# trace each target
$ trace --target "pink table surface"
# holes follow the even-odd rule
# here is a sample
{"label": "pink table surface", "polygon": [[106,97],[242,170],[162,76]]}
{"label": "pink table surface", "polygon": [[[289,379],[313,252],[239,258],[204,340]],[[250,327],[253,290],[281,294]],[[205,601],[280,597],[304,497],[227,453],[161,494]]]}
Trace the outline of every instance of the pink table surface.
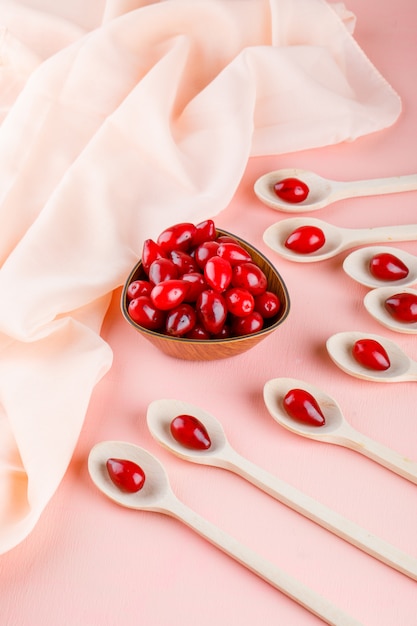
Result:
{"label": "pink table surface", "polygon": [[[262,173],[283,167],[297,167],[314,170],[327,177],[346,180],[417,172],[416,130],[417,126],[416,35],[417,6],[414,0],[398,0],[394,3],[351,0],[346,5],[357,14],[356,40],[403,99],[403,113],[395,127],[350,143],[276,157],[252,159],[232,204],[218,216],[217,225],[248,239],[270,257],[285,279],[291,298],[291,312],[286,322],[274,335],[244,355],[216,363],[177,361],[158,352],[123,321],[119,308],[120,293],[116,293],[102,332],[114,351],[114,365],[95,390],[81,437],[65,479],[28,539],[0,559],[1,626],[174,626],[253,625],[318,626],[321,621],[216,549],[179,522],[158,514],[126,511],[98,493],[88,477],[86,461],[90,448],[102,439],[118,439],[137,443],[156,455],[168,471],[174,492],[190,507],[357,618],[366,626],[415,626],[417,622],[417,584],[282,505],[238,477],[221,470],[190,464],[174,457],[154,442],[144,421],[148,404],[156,398],[178,398],[197,404],[219,417],[234,448],[253,462],[417,558],[417,487],[358,454],[339,447],[303,439],[284,430],[271,419],[263,403],[262,388],[269,378],[292,376],[320,386],[337,400],[351,423],[365,434],[417,461],[416,394],[414,383],[380,384],[353,379],[334,367],[325,350],[325,340],[337,331],[356,330],[383,335],[397,342],[412,358],[417,358],[417,337],[388,331],[371,318],[361,302],[368,289],[353,282],[342,270],[344,254],[323,263],[297,264],[280,259],[261,241],[264,229],[286,216],[262,205],[253,194],[253,183]],[[417,223],[416,193],[410,192],[397,195],[342,201],[313,215],[337,225],[354,227]],[[416,243],[400,243],[397,247],[417,254]]]}

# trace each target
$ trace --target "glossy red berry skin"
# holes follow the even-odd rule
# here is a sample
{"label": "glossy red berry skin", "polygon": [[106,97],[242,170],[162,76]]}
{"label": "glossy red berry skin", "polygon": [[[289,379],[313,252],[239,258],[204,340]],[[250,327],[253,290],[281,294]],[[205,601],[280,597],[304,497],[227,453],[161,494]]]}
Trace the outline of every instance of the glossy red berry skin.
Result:
{"label": "glossy red berry skin", "polygon": [[221,242],[217,251],[217,255],[226,260],[232,265],[234,265],[245,262],[251,262],[252,259],[249,253],[241,246],[237,243],[231,242],[223,242],[222,244]]}
{"label": "glossy red berry skin", "polygon": [[127,294],[128,302],[140,296],[149,296],[153,288],[153,284],[146,280],[134,280],[129,286],[127,290]]}
{"label": "glossy red berry skin", "polygon": [[281,307],[281,303],[278,297],[275,293],[269,291],[265,291],[265,292],[255,297],[254,310],[260,313],[264,319],[269,319],[277,315]]}
{"label": "glossy red berry skin", "polygon": [[322,230],[315,226],[309,225],[305,225],[294,230],[287,238],[285,242],[285,247],[300,254],[308,254],[316,251],[323,247],[325,243],[325,236]]}
{"label": "glossy red berry skin", "polygon": [[196,224],[195,229],[192,240],[192,246],[195,247],[201,244],[201,243],[213,240],[216,238],[216,229],[214,221],[209,219]]}
{"label": "glossy red berry skin", "polygon": [[407,277],[409,273],[408,267],[396,256],[390,253],[381,253],[373,256],[370,261],[369,266],[370,273],[375,277],[381,280],[391,281],[396,280],[400,280]]}
{"label": "glossy red berry skin", "polygon": [[143,487],[145,483],[145,474],[141,467],[132,461],[124,459],[109,458],[106,463],[106,467],[110,478],[115,485],[122,491],[128,493],[134,493],[140,491]]}
{"label": "glossy red berry skin", "polygon": [[211,334],[201,325],[196,323],[194,327],[188,332],[183,336],[188,339],[199,340],[208,340],[211,338]]}
{"label": "glossy red berry skin", "polygon": [[168,252],[175,250],[181,250],[186,251],[191,247],[196,228],[194,224],[186,222],[176,224],[168,228],[161,232],[157,239],[157,243],[163,251]]}
{"label": "glossy red berry skin", "polygon": [[294,388],[288,391],[283,400],[283,405],[289,416],[296,420],[312,426],[323,426],[325,423],[325,418],[315,398],[310,393],[303,389]]}
{"label": "glossy red berry skin", "polygon": [[268,283],[265,275],[261,268],[252,262],[236,265],[233,269],[232,280],[231,282],[233,287],[238,287],[246,289],[253,295],[256,296],[266,291]]}
{"label": "glossy red berry skin", "polygon": [[180,279],[172,279],[161,282],[154,286],[151,292],[150,297],[155,307],[162,311],[167,311],[177,306],[185,299],[188,289],[188,283]]}
{"label": "glossy red berry skin", "polygon": [[145,239],[142,249],[142,258],[141,256],[142,265],[146,274],[148,274],[150,266],[156,259],[162,258],[166,258],[166,253],[162,249],[156,242],[151,239]]}
{"label": "glossy red berry skin", "polygon": [[195,302],[202,291],[209,289],[203,275],[199,272],[190,272],[182,275],[182,280],[186,281],[188,285],[188,289],[184,302]]}
{"label": "glossy red berry skin", "polygon": [[224,298],[221,294],[211,290],[204,290],[199,296],[196,303],[196,309],[198,317],[204,327],[209,333],[216,334],[220,333],[226,320],[227,314],[227,307]]}
{"label": "glossy red berry skin", "polygon": [[206,450],[210,448],[211,442],[209,435],[204,425],[194,416],[184,414],[175,417],[170,424],[170,430],[172,435],[175,440],[185,447],[197,450]]}
{"label": "glossy red berry skin", "polygon": [[167,334],[172,336],[181,337],[192,331],[196,323],[196,313],[193,307],[188,304],[184,303],[177,306],[168,312],[165,323],[165,330]]}
{"label": "glossy red berry skin", "polygon": [[275,194],[281,199],[289,203],[299,203],[304,201],[307,197],[309,193],[309,187],[302,181],[293,177],[288,177],[290,178],[283,179],[274,184],[274,188]]}
{"label": "glossy red berry skin", "polygon": [[406,292],[395,294],[385,300],[384,305],[386,309],[396,321],[407,323],[413,323],[417,322],[417,295]]}
{"label": "glossy red berry skin", "polygon": [[176,267],[178,271],[178,275],[181,276],[185,273],[198,271],[198,266],[194,258],[187,253],[180,250],[174,250],[169,253],[170,259]]}
{"label": "glossy red berry skin", "polygon": [[238,336],[242,336],[251,334],[261,331],[264,325],[263,317],[257,312],[254,311],[244,317],[235,317],[233,320],[231,329],[233,335]]}
{"label": "glossy red berry skin", "polygon": [[357,362],[366,368],[379,371],[386,371],[391,365],[389,357],[383,346],[377,341],[372,339],[364,338],[355,342],[352,349],[352,354]]}
{"label": "glossy red berry skin", "polygon": [[159,258],[152,262],[149,268],[148,275],[149,281],[155,285],[159,283],[164,281],[178,278],[179,274],[178,269],[173,262],[173,261],[167,258]]}
{"label": "glossy red berry skin", "polygon": [[134,322],[149,330],[159,330],[163,327],[165,320],[165,313],[156,307],[149,296],[141,296],[134,299],[128,304],[128,311],[129,315]]}
{"label": "glossy red berry skin", "polygon": [[196,249],[194,255],[196,262],[201,269],[203,269],[208,260],[217,254],[217,251],[220,244],[216,241],[207,241],[199,245]]}
{"label": "glossy red berry skin", "polygon": [[232,277],[232,267],[229,261],[216,255],[208,259],[204,267],[204,277],[209,287],[218,292],[224,292],[230,284]]}
{"label": "glossy red berry skin", "polygon": [[246,289],[237,287],[233,287],[225,291],[224,296],[227,308],[230,314],[240,317],[245,317],[253,312],[255,304],[253,295]]}

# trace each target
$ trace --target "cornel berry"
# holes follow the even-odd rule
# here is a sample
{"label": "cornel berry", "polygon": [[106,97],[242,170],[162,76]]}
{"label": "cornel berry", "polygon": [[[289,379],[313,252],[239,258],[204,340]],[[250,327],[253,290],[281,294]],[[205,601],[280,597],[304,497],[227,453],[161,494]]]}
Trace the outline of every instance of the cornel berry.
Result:
{"label": "cornel berry", "polygon": [[287,238],[285,242],[285,247],[300,254],[308,254],[316,251],[324,246],[325,242],[325,235],[321,229],[312,225],[304,225],[294,230]]}
{"label": "cornel berry", "polygon": [[380,371],[388,370],[391,364],[389,357],[383,346],[375,340],[368,338],[363,338],[355,342],[352,349],[352,355],[358,363],[369,369]]}
{"label": "cornel berry", "polygon": [[135,493],[142,489],[145,483],[145,474],[141,467],[132,461],[127,459],[109,458],[106,463],[107,470],[110,478],[115,485],[122,491],[129,493]]}
{"label": "cornel berry", "polygon": [[147,329],[171,336],[192,339],[220,339],[256,333],[263,328],[266,320],[270,320],[279,313],[281,303],[277,295],[268,290],[268,281],[264,272],[253,260],[250,253],[237,240],[228,235],[217,235],[213,220],[207,220],[196,225],[187,222],[177,224],[164,230],[155,241],[148,239],[144,242],[142,253],[142,268],[145,276],[132,282],[126,291],[129,315],[134,322]]}
{"label": "cornel berry", "polygon": [[206,450],[210,448],[211,442],[209,435],[204,425],[194,416],[186,414],[182,414],[175,417],[170,424],[170,430],[172,435],[175,440],[187,448],[199,450]]}
{"label": "cornel berry", "polygon": [[288,391],[283,400],[283,405],[288,415],[296,420],[312,426],[323,426],[325,423],[325,418],[314,396],[305,390],[303,389],[295,388]]}
{"label": "cornel berry", "polygon": [[401,292],[393,295],[386,299],[384,303],[385,308],[387,311],[397,321],[405,323],[413,323],[417,322],[417,295],[409,292]]}
{"label": "cornel berry", "polygon": [[302,181],[294,177],[290,177],[281,180],[275,183],[274,188],[275,194],[281,199],[289,203],[299,203],[305,200],[309,193],[309,187]]}
{"label": "cornel berry", "polygon": [[369,263],[369,272],[376,278],[387,281],[400,280],[407,277],[409,273],[408,267],[396,256],[390,253],[379,253],[372,257]]}

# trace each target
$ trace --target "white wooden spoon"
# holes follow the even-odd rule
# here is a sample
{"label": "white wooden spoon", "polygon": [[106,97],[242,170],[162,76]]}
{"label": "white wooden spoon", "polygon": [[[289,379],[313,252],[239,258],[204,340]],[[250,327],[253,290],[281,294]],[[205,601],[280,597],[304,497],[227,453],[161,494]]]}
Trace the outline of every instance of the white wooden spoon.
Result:
{"label": "white wooden spoon", "polygon": [[[255,183],[254,188],[255,193],[262,202],[273,209],[286,212],[301,212],[317,210],[337,201],[348,198],[387,194],[415,190],[417,189],[417,174],[375,179],[344,182],[326,179],[313,172],[300,169],[291,168],[274,171],[261,176]],[[299,203],[291,203],[279,198],[274,191],[274,185],[278,182],[287,178],[295,178],[305,183],[309,190],[307,198]]]}
{"label": "white wooden spoon", "polygon": [[[352,251],[344,260],[343,265],[344,271],[355,281],[367,287],[374,288],[389,286],[395,286],[401,287],[411,285],[417,282],[417,256],[396,248],[384,246],[369,246]],[[370,272],[369,265],[374,256],[383,253],[391,254],[396,257],[405,264],[409,271],[406,277],[395,280],[386,280],[377,278]]]}
{"label": "white wooden spoon", "polygon": [[[104,441],[94,446],[90,452],[88,460],[88,470],[95,485],[109,498],[118,504],[132,509],[162,513],[181,521],[221,550],[306,609],[332,626],[361,626],[359,622],[315,592],[254,552],[191,510],[176,497],[170,486],[168,477],[163,467],[157,459],[143,449],[131,444],[117,441]],[[143,488],[135,493],[125,493],[112,483],[107,472],[106,461],[110,458],[114,458],[130,460],[140,466],[145,474],[145,483]]]}
{"label": "white wooden spoon", "polygon": [[[411,578],[417,581],[417,561],[401,551],[290,485],[267,472],[242,456],[232,448],[219,421],[211,414],[196,406],[182,401],[170,399],[161,399],[151,402],[147,412],[147,423],[152,436],[167,449],[182,459],[196,463],[221,468],[230,471],[242,477],[283,504],[370,555]],[[205,426],[211,441],[211,446],[206,450],[196,450],[187,448],[173,438],[170,431],[170,423],[176,416],[185,414],[194,416]]]}
{"label": "white wooden spoon", "polygon": [[[396,343],[384,337],[374,334],[356,331],[347,331],[334,334],[326,340],[326,347],[329,355],[332,360],[341,370],[350,375],[360,379],[378,382],[394,382],[417,381],[417,362],[412,360]],[[367,368],[359,363],[352,354],[352,348],[357,341],[364,338],[376,341],[385,349],[390,361],[390,365],[388,369],[381,371]]]}
{"label": "white wooden spoon", "polygon": [[[318,219],[302,217],[295,217],[282,220],[272,225],[265,230],[263,236],[264,242],[274,251],[284,258],[301,263],[320,261],[328,259],[348,249],[361,245],[380,242],[409,241],[417,240],[417,224],[411,225],[396,225],[381,227],[352,229],[338,227]],[[301,226],[315,226],[322,230],[326,239],[323,246],[314,252],[302,254],[287,248],[285,242],[290,234]]]}
{"label": "white wooden spoon", "polygon": [[[320,389],[303,381],[291,378],[277,378],[267,382],[264,387],[264,397],[265,403],[271,415],[280,425],[296,434],[315,440],[342,446],[360,453],[415,484],[417,484],[417,463],[371,439],[356,430],[348,423],[336,401]],[[304,389],[314,397],[321,409],[326,421],[323,426],[312,426],[296,420],[289,416],[283,406],[283,398],[291,389]]]}
{"label": "white wooden spoon", "polygon": [[366,309],[374,319],[375,319],[385,327],[394,331],[406,334],[417,334],[417,322],[403,322],[395,320],[389,312],[385,308],[385,300],[398,293],[408,293],[417,296],[417,290],[409,288],[389,287],[381,287],[372,290],[366,294],[363,301]]}

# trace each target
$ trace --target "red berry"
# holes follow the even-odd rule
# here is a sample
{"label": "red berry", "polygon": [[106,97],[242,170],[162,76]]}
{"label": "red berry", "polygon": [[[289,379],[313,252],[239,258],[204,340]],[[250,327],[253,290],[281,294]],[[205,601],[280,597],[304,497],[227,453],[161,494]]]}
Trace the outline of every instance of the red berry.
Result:
{"label": "red berry", "polygon": [[172,279],[161,282],[153,287],[150,297],[153,303],[159,310],[164,311],[170,310],[180,304],[186,296],[188,289],[188,283],[180,279]]}
{"label": "red berry", "polygon": [[238,243],[237,239],[236,239],[230,235],[219,235],[216,239],[216,240],[219,244],[222,243],[231,243],[238,244]]}
{"label": "red berry", "polygon": [[158,244],[151,239],[144,240],[142,251],[142,255],[141,259],[143,268],[146,274],[148,274],[150,266],[154,260],[161,258],[165,258],[166,254]]}
{"label": "red berry", "polygon": [[283,400],[284,407],[289,416],[297,420],[313,426],[321,426],[325,424],[325,418],[315,398],[310,393],[305,390],[296,388],[288,391]]}
{"label": "red berry", "polygon": [[386,299],[384,304],[386,309],[392,316],[396,320],[401,322],[410,323],[417,322],[417,295],[406,292],[402,292],[394,295]]}
{"label": "red berry", "polygon": [[225,292],[224,295],[228,311],[235,316],[243,317],[249,315],[254,309],[254,296],[246,289],[236,287],[232,287]]}
{"label": "red berry", "polygon": [[212,338],[218,340],[230,338],[232,334],[230,326],[226,323],[225,323],[219,332],[212,334]]}
{"label": "red berry", "polygon": [[242,246],[237,243],[224,242],[219,245],[219,247],[217,251],[217,255],[227,260],[231,265],[235,265],[239,263],[246,262],[251,262],[252,260],[250,255]]}
{"label": "red berry", "polygon": [[236,336],[240,336],[252,334],[258,332],[263,329],[264,322],[262,317],[258,312],[253,311],[253,312],[244,317],[234,317],[232,323],[232,334]]}
{"label": "red berry", "polygon": [[268,319],[274,317],[279,311],[281,307],[281,303],[277,295],[270,291],[265,291],[265,292],[255,297],[254,309],[261,314],[264,319]]}
{"label": "red berry", "polygon": [[129,301],[133,300],[133,299],[143,295],[149,296],[152,290],[153,286],[150,281],[142,280],[135,280],[128,286],[127,293],[127,297]]}
{"label": "red berry", "polygon": [[212,256],[206,263],[204,267],[204,278],[209,286],[216,291],[221,292],[225,291],[231,282],[232,276],[232,266],[228,261],[218,256]]}
{"label": "red berry", "polygon": [[184,414],[176,417],[171,421],[170,428],[171,433],[174,439],[185,447],[198,450],[206,450],[210,448],[211,442],[209,435],[204,425],[194,416]]}
{"label": "red berry", "polygon": [[325,236],[322,230],[315,226],[306,225],[298,228],[289,235],[285,242],[285,247],[295,252],[302,254],[306,254],[314,252],[322,247],[325,242]]}
{"label": "red berry", "polygon": [[170,252],[170,258],[174,264],[177,268],[179,276],[187,272],[194,272],[199,270],[198,266],[194,258],[187,253],[180,250],[174,250]]}
{"label": "red berry", "polygon": [[216,255],[219,245],[218,241],[208,241],[199,245],[194,254],[195,259],[199,267],[203,269],[207,261],[212,257]]}
{"label": "red berry", "polygon": [[207,340],[211,338],[211,336],[209,332],[205,330],[203,326],[199,324],[196,324],[191,330],[184,335],[187,339],[200,340]]}
{"label": "red berry", "polygon": [[215,225],[213,220],[209,219],[199,223],[195,227],[195,231],[192,240],[192,245],[195,247],[201,244],[201,243],[213,240],[216,238],[216,230]]}
{"label": "red berry", "polygon": [[177,306],[168,312],[165,324],[165,330],[168,335],[179,337],[184,336],[192,330],[196,322],[196,313],[194,309],[191,305],[185,303]]}
{"label": "red berry", "polygon": [[158,236],[157,241],[158,245],[166,252],[174,250],[180,250],[187,251],[191,246],[193,238],[195,234],[196,228],[192,223],[185,222],[183,223],[176,224],[166,229]]}
{"label": "red berry", "polygon": [[277,196],[288,203],[299,203],[305,200],[309,193],[309,188],[304,182],[296,178],[287,178],[279,181],[274,185],[274,190]]}
{"label": "red berry", "polygon": [[260,267],[252,262],[238,264],[233,268],[232,281],[232,286],[246,289],[255,296],[265,292],[268,284],[266,276]]}
{"label": "red berry", "polygon": [[150,281],[155,285],[165,280],[174,279],[178,278],[179,272],[173,261],[167,258],[159,258],[152,262],[149,268],[148,276]]}
{"label": "red berry", "polygon": [[384,347],[378,342],[376,340],[364,338],[359,340],[354,343],[352,351],[353,357],[362,365],[367,368],[380,371],[387,370],[390,366],[390,359]]}
{"label": "red berry", "polygon": [[373,256],[370,261],[369,268],[372,275],[378,279],[391,281],[392,280],[399,280],[408,276],[409,270],[407,266],[398,258],[394,255],[389,253],[381,253]]}
{"label": "red berry", "polygon": [[129,315],[133,321],[149,330],[160,330],[164,324],[165,318],[165,314],[155,306],[149,296],[141,296],[134,299],[129,303],[128,308]]}
{"label": "red berry", "polygon": [[186,296],[184,300],[187,302],[195,302],[202,291],[207,289],[208,287],[203,275],[198,272],[190,272],[182,275],[182,280],[187,282],[188,286],[188,290]]}
{"label": "red berry", "polygon": [[106,463],[107,470],[110,478],[115,485],[121,490],[125,492],[134,493],[142,489],[145,483],[145,474],[141,467],[132,461],[124,459],[109,458]]}
{"label": "red berry", "polygon": [[227,309],[225,301],[222,295],[211,290],[204,290],[199,296],[196,303],[196,308],[197,314],[204,328],[210,333],[217,334],[221,331],[227,316]]}

